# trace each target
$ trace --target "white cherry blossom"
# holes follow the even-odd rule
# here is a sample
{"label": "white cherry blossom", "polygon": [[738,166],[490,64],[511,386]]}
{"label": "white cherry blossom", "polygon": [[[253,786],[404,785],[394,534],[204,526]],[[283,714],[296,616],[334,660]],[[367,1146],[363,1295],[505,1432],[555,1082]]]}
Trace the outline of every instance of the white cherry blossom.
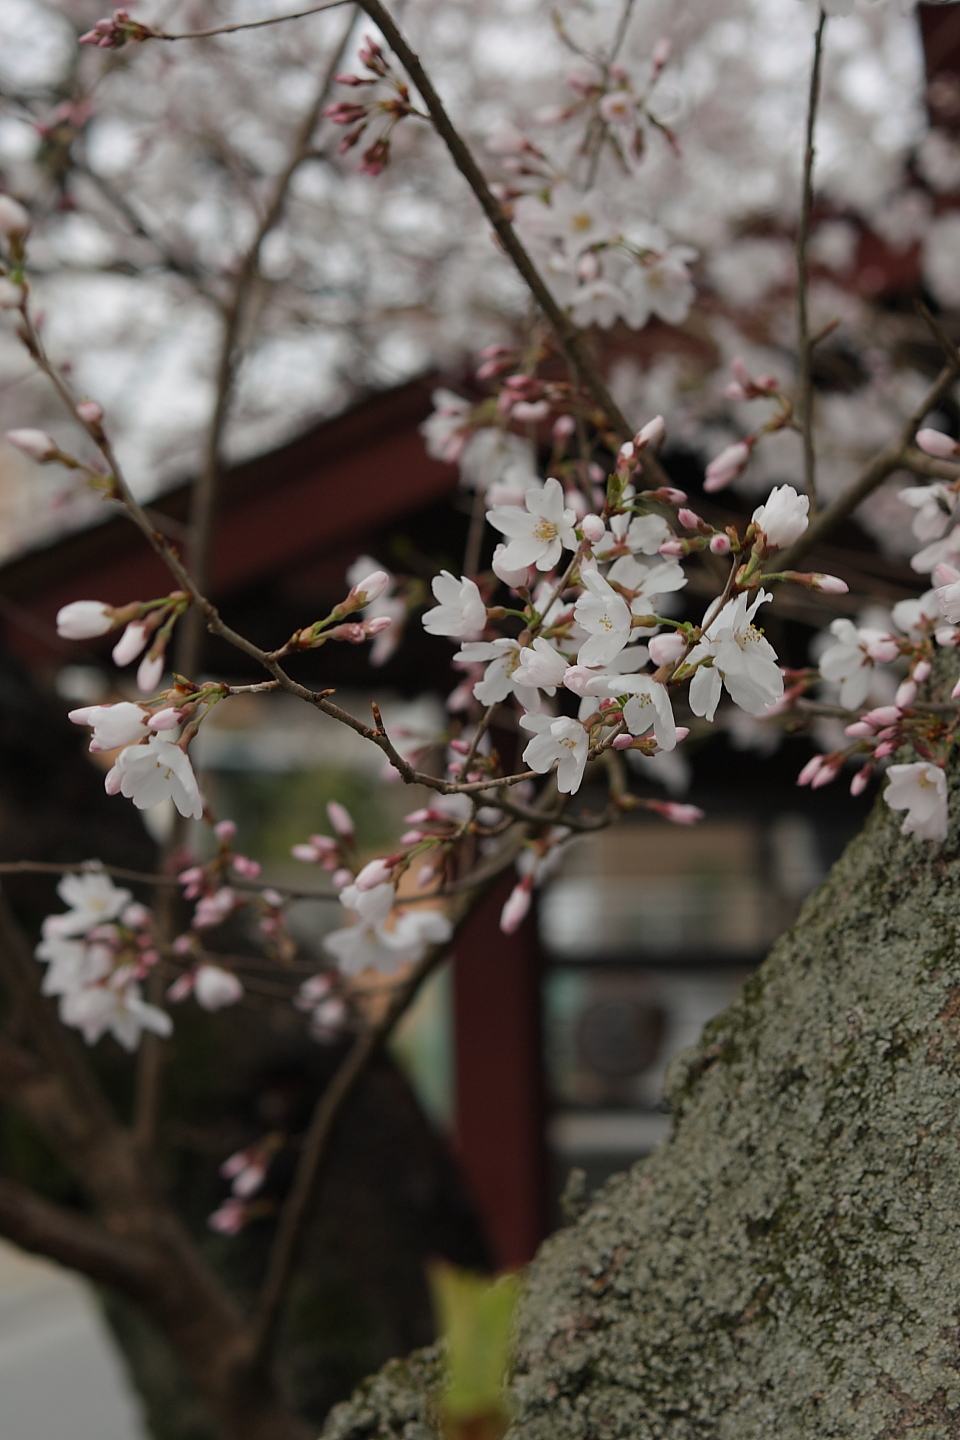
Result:
{"label": "white cherry blossom", "polygon": [[499,703],[514,693],[525,709],[539,709],[538,692],[526,683],[520,667],[522,650],[517,641],[506,637],[487,642],[469,642],[463,645],[454,657],[455,661],[471,664],[488,662],[483,678],[473,686],[473,695],[484,705]]}
{"label": "white cherry blossom", "polygon": [[65,913],[48,916],[43,924],[43,938],[79,936],[85,934],[94,927],[108,922],[118,917],[133,898],[129,890],[115,886],[109,876],[101,872],[65,874],[56,887],[58,895],[71,908]]}
{"label": "white cherry blossom", "polygon": [[432,580],[432,592],[439,603],[422,616],[423,628],[432,635],[472,639],[483,633],[487,619],[486,608],[475,581],[466,577],[457,578],[447,570],[442,572]]}
{"label": "white cherry blossom", "polygon": [[837,641],[821,654],[819,664],[820,672],[824,679],[839,685],[841,703],[849,710],[861,705],[869,692],[875,663],[889,663],[896,658],[899,651],[895,640],[883,631],[869,627],[859,628],[847,619],[839,618],[830,624],[830,632]]}
{"label": "white cherry blossom", "polygon": [[632,516],[628,512],[610,518],[608,534],[593,547],[597,559],[602,562],[614,559],[619,555],[638,552],[648,555],[656,555],[661,545],[671,538],[672,532],[666,518],[655,514]]}
{"label": "white cherry blossom", "polygon": [[106,984],[91,986],[63,997],[60,1008],[61,1017],[65,1023],[81,1030],[88,1044],[93,1044],[109,1031],[129,1051],[136,1050],[142,1031],[147,1030],[165,1039],[172,1033],[172,1022],[166,1012],[144,1001],[139,984],[129,982],[121,986]]}
{"label": "white cherry blossom", "polygon": [[901,826],[901,833],[914,835],[919,839],[942,841],[946,839],[948,830],[947,783],[943,769],[925,761],[890,766],[888,771],[889,783],[883,797],[891,809],[908,811]]}
{"label": "white cherry blossom", "polygon": [[624,598],[597,572],[586,571],[581,574],[585,592],[578,601],[574,610],[575,618],[589,636],[579,650],[577,665],[593,667],[606,665],[622,650],[629,640],[631,627],[631,612]]}
{"label": "white cherry blossom", "polygon": [[742,594],[727,603],[707,628],[702,639],[688,656],[690,666],[709,657],[713,664],[699,666],[690,683],[690,706],[694,713],[713,720],[721,693],[721,680],[736,705],[751,714],[761,714],[768,705],[783,695],[783,679],[775,652],[753,621],[759,606],[772,597],[761,589],[751,603],[749,594]]}
{"label": "white cherry blossom", "polygon": [[509,538],[500,563],[507,569],[516,570],[533,565],[543,571],[553,569],[559,561],[563,548],[574,551],[579,547],[574,531],[576,516],[574,510],[565,506],[563,490],[558,480],[550,477],[542,488],[530,487],[525,494],[524,507],[496,506],[487,512],[487,519],[493,527]]}
{"label": "white cherry blossom", "polygon": [[124,746],[144,737],[151,718],[149,711],[132,702],[120,702],[110,705],[97,705],[82,707],[69,711],[67,716],[74,724],[91,726],[92,732],[89,749],[93,753],[100,753]]}
{"label": "white cherry blossom", "polygon": [[763,533],[767,546],[773,548],[785,548],[791,545],[804,533],[808,526],[809,496],[800,496],[793,486],[786,484],[773,488],[765,503],[754,510],[752,518],[754,523]]}
{"label": "white cherry blossom", "polygon": [[956,512],[959,497],[948,484],[937,482],[929,485],[906,487],[899,492],[898,499],[916,512],[912,524],[913,534],[922,541],[937,540],[945,534]]}
{"label": "white cherry blossom", "polygon": [[519,652],[519,667],[516,673],[518,684],[531,688],[542,689],[549,695],[553,695],[558,687],[564,683],[564,678],[570,666],[570,660],[543,637],[536,637],[531,646],[521,648]]}
{"label": "white cherry blossom", "polygon": [[677,732],[669,695],[665,686],[648,675],[634,675],[608,681],[609,693],[617,696],[628,694],[630,698],[623,707],[624,722],[632,735],[640,736],[653,729],[657,743],[663,751],[672,751],[677,745]]}
{"label": "white cherry blossom", "polygon": [[[672,561],[649,563],[636,560],[632,555],[625,555],[614,561],[608,572],[608,579],[628,590],[637,592],[630,602],[631,613],[637,617],[657,612],[659,596],[675,592],[687,585],[687,576],[680,565]],[[648,633],[642,630],[637,633]]]}
{"label": "white cherry blossom", "polygon": [[213,1012],[239,1002],[244,997],[244,988],[237,976],[214,964],[200,964],[194,978],[193,994],[198,1004],[205,1010]]}
{"label": "white cherry blossom", "polygon": [[575,793],[581,784],[589,750],[588,735],[580,721],[564,717],[555,719],[547,715],[527,714],[520,717],[520,725],[535,735],[524,750],[522,759],[534,772],[545,773],[557,767],[557,788],[562,793]]}
{"label": "white cherry blossom", "polygon": [[138,809],[148,809],[171,797],[181,816],[200,820],[203,813],[203,803],[190,759],[177,744],[161,735],[153,735],[145,744],[129,746],[123,750],[104,781],[108,794],[120,793],[131,799]]}

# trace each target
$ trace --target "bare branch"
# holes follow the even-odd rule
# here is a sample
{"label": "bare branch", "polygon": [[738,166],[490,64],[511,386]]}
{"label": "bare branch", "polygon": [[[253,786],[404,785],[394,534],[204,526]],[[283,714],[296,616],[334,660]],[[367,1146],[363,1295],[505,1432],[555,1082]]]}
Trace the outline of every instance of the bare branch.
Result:
{"label": "bare branch", "polygon": [[816,461],[813,436],[814,404],[812,377],[812,353],[814,344],[809,333],[808,308],[808,249],[813,197],[814,138],[820,90],[824,30],[827,16],[821,8],[815,36],[806,121],[806,134],[801,211],[796,243],[796,260],[798,283],[799,397],[798,416],[803,442],[805,486],[813,510],[817,504],[816,481]]}
{"label": "bare branch", "polygon": [[143,1301],[156,1281],[156,1262],[145,1247],[107,1231],[97,1223],[75,1212],[42,1198],[13,1179],[0,1178],[0,1233],[25,1250],[48,1257],[85,1275],[95,1282],[105,1284],[133,1299]]}

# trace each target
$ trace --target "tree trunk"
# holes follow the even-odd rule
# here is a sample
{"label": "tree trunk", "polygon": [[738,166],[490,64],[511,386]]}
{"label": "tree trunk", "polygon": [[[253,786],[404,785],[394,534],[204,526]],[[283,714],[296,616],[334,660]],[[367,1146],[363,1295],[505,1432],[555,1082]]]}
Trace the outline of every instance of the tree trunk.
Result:
{"label": "tree trunk", "polygon": [[[676,1060],[667,1079],[675,1131],[654,1154],[605,1186],[578,1221],[548,1241],[531,1267],[520,1319],[514,1440],[887,1440],[960,1437],[960,829],[955,818],[943,848],[901,837],[896,817],[879,801],[872,818],[730,1010],[709,1024],[699,1044]],[[436,1376],[436,1357],[426,1353],[384,1371],[330,1417],[323,1440],[357,1440],[371,1436],[423,1440],[434,1434],[425,1397]],[[957,776],[951,785],[953,814],[960,811]]]}

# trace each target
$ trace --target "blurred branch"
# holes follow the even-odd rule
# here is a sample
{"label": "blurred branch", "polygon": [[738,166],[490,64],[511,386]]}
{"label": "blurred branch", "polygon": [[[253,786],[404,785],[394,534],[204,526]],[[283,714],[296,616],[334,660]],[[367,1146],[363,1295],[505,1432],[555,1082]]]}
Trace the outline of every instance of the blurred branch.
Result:
{"label": "blurred branch", "polygon": [[[286,1295],[312,1215],[317,1190],[337,1121],[362,1078],[431,973],[440,966],[450,951],[450,942],[432,946],[391,997],[380,1019],[359,1035],[344,1062],[318,1100],[305,1139],[292,1190],[282,1212],[255,1319],[256,1354],[266,1361],[275,1343]],[[497,876],[513,863],[530,830],[528,822],[512,826],[494,857],[465,880],[462,899],[454,906],[451,918],[457,927],[467,919]],[[546,784],[534,810],[537,825],[549,816],[558,796],[554,782]]]}
{"label": "blurred branch", "polygon": [[809,332],[808,303],[809,276],[808,269],[808,250],[813,198],[814,139],[820,90],[824,30],[827,16],[821,8],[815,36],[806,121],[806,140],[804,160],[801,211],[796,243],[796,260],[798,284],[799,396],[798,415],[803,441],[805,487],[813,510],[817,508],[816,477],[816,460],[813,435],[814,401],[812,377],[812,354],[814,343]]}
{"label": "blurred branch", "polygon": [[254,21],[232,23],[223,26],[191,32],[173,33],[154,31],[144,38],[172,41],[200,39],[252,29],[257,29],[303,18],[348,4],[352,0],[326,0],[326,2],[300,11],[269,17]]}
{"label": "blurred branch", "polygon": [[108,1285],[134,1299],[142,1300],[155,1282],[155,1262],[145,1247],[107,1231],[97,1223],[71,1210],[42,1198],[14,1180],[0,1177],[0,1234],[25,1250],[45,1256],[85,1275],[94,1282]]}

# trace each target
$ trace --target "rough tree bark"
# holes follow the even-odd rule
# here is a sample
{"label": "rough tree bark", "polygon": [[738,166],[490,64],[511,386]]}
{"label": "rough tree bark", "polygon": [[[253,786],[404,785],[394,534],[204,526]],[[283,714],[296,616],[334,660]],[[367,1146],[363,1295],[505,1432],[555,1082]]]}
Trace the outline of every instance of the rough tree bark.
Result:
{"label": "rough tree bark", "polygon": [[[606,1186],[576,1222],[549,1240],[530,1268],[520,1321],[514,1440],[887,1440],[960,1437],[960,825],[955,817],[943,848],[901,837],[899,821],[880,801],[870,820],[733,1007],[708,1026],[699,1044],[679,1057],[667,1078],[674,1133],[654,1154]],[[424,1439],[434,1436],[427,1396],[437,1374],[436,1354],[425,1351],[380,1373],[329,1419],[323,1440]],[[960,774],[951,780],[952,814],[960,812]]]}

